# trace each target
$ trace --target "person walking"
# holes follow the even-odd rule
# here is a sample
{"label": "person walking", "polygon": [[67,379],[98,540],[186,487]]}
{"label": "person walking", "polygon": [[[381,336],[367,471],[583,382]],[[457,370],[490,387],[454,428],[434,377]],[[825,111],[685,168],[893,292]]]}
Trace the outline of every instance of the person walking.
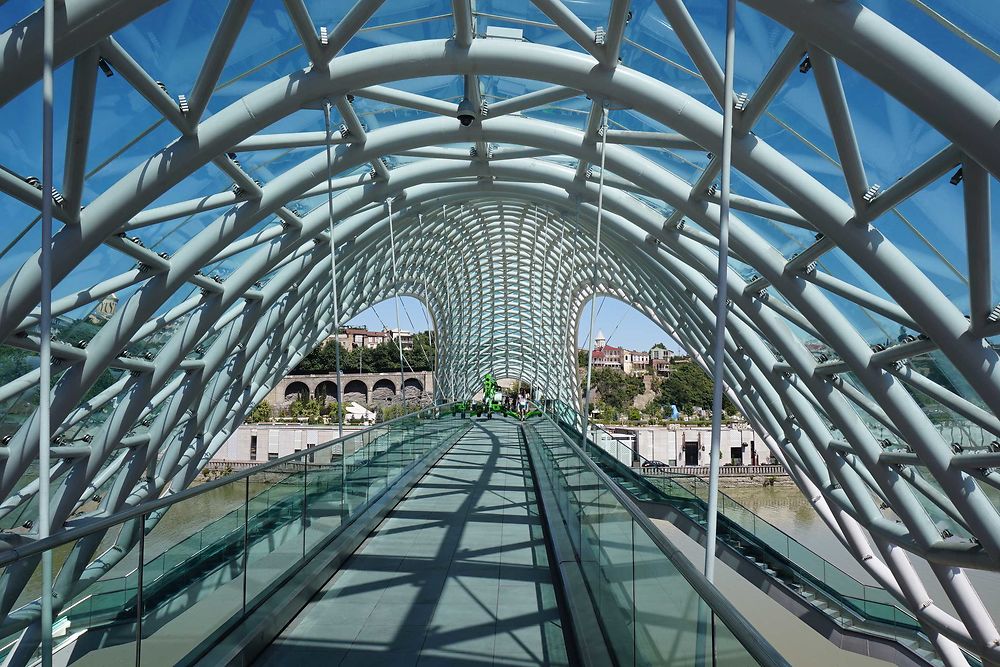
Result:
{"label": "person walking", "polygon": [[522,392],[519,396],[517,402],[517,411],[521,422],[525,420],[528,409],[528,399],[526,394]]}

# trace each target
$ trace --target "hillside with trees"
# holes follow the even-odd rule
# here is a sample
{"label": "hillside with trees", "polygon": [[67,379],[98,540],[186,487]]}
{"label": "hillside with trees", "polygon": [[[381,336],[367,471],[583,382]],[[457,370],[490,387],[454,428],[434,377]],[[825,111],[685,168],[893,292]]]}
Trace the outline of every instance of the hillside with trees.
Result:
{"label": "hillside with trees", "polygon": [[[395,341],[386,341],[373,348],[356,347],[348,352],[339,342],[329,340],[309,353],[289,374],[331,374],[336,372],[336,349],[340,346],[341,358],[341,371],[345,373],[372,372],[398,372],[400,368],[399,347]],[[435,351],[427,332],[413,334],[413,350],[404,350],[404,367],[406,372],[432,370]]]}
{"label": "hillside with trees", "polygon": [[[676,405],[679,411],[689,413],[697,408],[711,409],[713,398],[713,381],[696,363],[684,363],[675,365],[669,376],[659,384],[658,393],[655,402],[663,408],[668,408],[672,405]],[[736,413],[736,408],[728,398],[723,396],[723,410],[728,416]]]}

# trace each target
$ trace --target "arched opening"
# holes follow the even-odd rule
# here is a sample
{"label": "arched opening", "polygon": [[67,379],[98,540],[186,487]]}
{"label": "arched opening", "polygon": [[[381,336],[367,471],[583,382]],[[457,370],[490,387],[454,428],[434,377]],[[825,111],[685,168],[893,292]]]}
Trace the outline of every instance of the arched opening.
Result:
{"label": "arched opening", "polygon": [[375,382],[372,388],[371,399],[374,402],[380,401],[385,402],[391,401],[396,395],[396,384],[387,378],[382,378]]}
{"label": "arched opening", "polygon": [[299,381],[295,381],[290,383],[285,387],[284,396],[286,402],[291,402],[297,399],[304,401],[309,399],[310,393],[309,387],[303,382]]}
{"label": "arched opening", "polygon": [[[672,394],[662,394],[664,380],[682,364],[691,364],[691,359],[676,340],[659,325],[635,307],[619,299],[599,294],[594,300],[588,300],[581,309],[577,327],[576,362],[579,380],[581,403],[585,396],[588,362],[588,355],[592,353],[591,390],[590,403],[592,416],[603,422],[655,423],[674,420],[681,415],[674,415]],[[687,408],[700,415],[711,406],[711,381],[706,403],[701,393],[695,394]],[[694,366],[681,372],[692,370],[707,379],[700,367]],[[591,328],[592,308],[594,320]]]}
{"label": "arched opening", "polygon": [[315,398],[321,402],[325,400],[332,401],[338,401],[339,396],[336,383],[332,381],[322,381],[317,386],[315,392]]}
{"label": "arched opening", "polygon": [[404,382],[404,396],[408,399],[417,399],[423,394],[424,390],[423,384],[419,379],[413,378],[407,378]]}
{"label": "arched opening", "polygon": [[355,379],[350,381],[345,385],[344,392],[344,399],[345,403],[350,402],[356,402],[363,405],[367,404],[369,400],[368,395],[368,387],[363,381]]}

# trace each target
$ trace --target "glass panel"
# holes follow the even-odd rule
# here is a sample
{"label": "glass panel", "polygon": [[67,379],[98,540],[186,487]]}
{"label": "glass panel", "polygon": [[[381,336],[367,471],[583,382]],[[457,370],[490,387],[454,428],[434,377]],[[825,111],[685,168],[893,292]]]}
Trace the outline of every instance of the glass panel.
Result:
{"label": "glass panel", "polygon": [[248,608],[281,580],[290,569],[303,556],[303,492],[304,466],[296,460],[255,474],[250,477],[251,485],[259,485],[263,490],[251,498],[249,505],[246,584]]}
{"label": "glass panel", "polygon": [[[242,479],[205,494],[190,497],[171,507],[144,538],[143,549],[140,664],[157,665],[179,662],[197,645],[223,631],[243,610],[243,554],[247,481]],[[177,541],[195,522],[209,520],[202,528]],[[237,505],[230,511],[224,511],[229,505]],[[101,634],[115,635],[104,629]],[[125,632],[122,627],[115,634]]]}
{"label": "glass panel", "polygon": [[609,488],[605,488],[599,497],[600,517],[597,530],[599,543],[598,561],[599,575],[596,581],[596,595],[598,608],[608,611],[603,614],[607,638],[613,653],[619,660],[619,664],[631,664],[634,659],[634,585],[632,542],[632,521],[626,509],[618,501]]}
{"label": "glass panel", "polygon": [[637,528],[634,532],[636,653],[644,657],[644,664],[694,664],[696,653],[697,612],[701,601],[694,589],[687,585],[683,578],[646,533]]}
{"label": "glass panel", "polygon": [[316,453],[310,460],[308,453],[304,458],[306,493],[305,523],[306,527],[305,548],[307,553],[315,546],[323,543],[341,526],[346,510],[344,503],[344,474],[343,445],[336,445]]}
{"label": "glass panel", "polygon": [[[135,664],[137,629],[141,635],[140,664],[171,664],[182,662],[190,650],[228,628],[302,564],[305,555],[329,542],[350,514],[355,514],[419,460],[465,429],[467,422],[446,406],[427,409],[295,455],[254,468],[249,474],[184,492],[185,496],[146,515],[140,575],[139,518],[133,518],[54,549],[55,588],[71,598],[69,604],[57,609],[53,626],[56,653],[64,643],[66,664],[86,659],[89,664]],[[25,581],[10,618],[35,619],[40,585],[39,556],[26,556],[6,565],[2,573],[7,582]],[[0,660],[6,660],[14,649],[29,662],[39,657],[37,646],[16,646],[24,624],[7,622],[8,633],[0,638]],[[78,570],[60,572],[60,568],[78,561]],[[348,494],[342,493],[346,474]]]}
{"label": "glass panel", "polygon": [[[826,603],[863,616],[867,621],[891,624],[878,631],[901,632],[911,639],[919,628],[914,618],[902,609],[888,592],[878,587],[864,584],[808,548],[737,501],[720,492],[719,499],[719,538],[747,557],[763,563],[766,568],[776,570]],[[594,424],[594,437],[586,441],[586,453],[624,490],[637,499],[670,503],[697,524],[705,526],[707,514],[708,486],[704,480],[690,475],[646,476],[641,474],[644,458],[621,441],[614,438]],[[579,443],[579,432],[574,426],[579,418],[573,410],[564,404],[555,404],[552,409],[559,419],[560,431]],[[623,463],[634,458],[641,462],[638,471]],[[641,644],[641,637],[637,633],[635,640]],[[603,528],[607,522],[601,521],[597,524]]]}
{"label": "glass panel", "polygon": [[[538,484],[550,486],[569,531],[583,577],[615,664],[630,665],[692,664],[716,651],[717,664],[755,664],[749,653],[726,631],[712,646],[711,614],[686,576],[700,576],[692,565],[685,576],[675,563],[684,556],[667,554],[657,541],[663,537],[656,528],[642,522],[642,514],[622,501],[614,488],[575,443],[580,441],[570,411],[557,409],[561,418],[559,426],[545,415],[528,417],[525,427],[526,440],[540,472]],[[616,458],[624,445],[605,433],[600,446],[590,441],[587,451],[603,466],[629,468]],[[623,457],[631,460],[631,449]]]}

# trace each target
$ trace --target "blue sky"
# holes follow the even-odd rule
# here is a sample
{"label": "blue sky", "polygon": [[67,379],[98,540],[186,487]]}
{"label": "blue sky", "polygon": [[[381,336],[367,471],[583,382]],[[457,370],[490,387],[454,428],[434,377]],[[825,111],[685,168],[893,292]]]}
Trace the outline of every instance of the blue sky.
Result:
{"label": "blue sky", "polygon": [[[656,343],[661,342],[674,351],[680,350],[680,345],[649,319],[631,307],[615,299],[599,297],[597,315],[595,322],[595,332],[602,331],[609,340],[609,344],[633,349],[646,350]],[[349,321],[350,325],[364,325],[371,329],[396,328],[396,314],[393,300],[388,300],[363,312]],[[401,297],[399,315],[401,328],[419,331],[429,328],[426,310],[420,301],[409,297]],[[588,302],[581,319],[578,341],[580,346],[586,346],[590,319],[590,306]]]}

